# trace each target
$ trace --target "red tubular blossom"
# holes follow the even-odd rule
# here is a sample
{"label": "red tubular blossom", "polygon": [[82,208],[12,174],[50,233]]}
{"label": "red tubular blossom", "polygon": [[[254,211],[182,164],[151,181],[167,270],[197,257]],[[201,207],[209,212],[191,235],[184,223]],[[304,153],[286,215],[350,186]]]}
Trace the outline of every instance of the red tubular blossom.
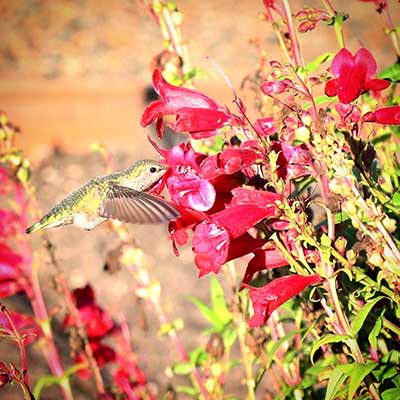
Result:
{"label": "red tubular blossom", "polygon": [[261,157],[254,149],[241,149],[231,148],[215,155],[209,156],[203,160],[200,166],[202,176],[207,179],[213,179],[222,175],[230,175],[244,168],[246,168],[254,164]]}
{"label": "red tubular blossom", "polygon": [[203,94],[191,89],[175,86],[170,84],[163,78],[160,70],[155,69],[153,73],[153,86],[156,92],[160,95],[161,99],[150,104],[145,110],[142,116],[141,123],[142,126],[147,126],[154,121],[157,121],[157,129],[159,136],[162,136],[162,120],[165,115],[175,115],[175,123],[169,124],[174,131],[184,132],[188,132],[196,139],[209,137],[217,133],[217,130],[227,125],[240,125],[242,122],[240,118],[230,113],[228,109],[217,104],[214,100]]}
{"label": "red tubular blossom", "polygon": [[288,265],[288,263],[286,259],[278,249],[273,248],[271,249],[260,249],[255,252],[255,256],[251,259],[246,269],[241,288],[243,288],[245,284],[248,284],[253,278],[254,274],[262,270],[268,270],[282,267]]}
{"label": "red tubular blossom", "polygon": [[330,97],[338,95],[339,99],[342,103],[349,103],[354,100],[363,93],[370,90],[375,91],[379,91],[383,90],[389,86],[390,82],[383,79],[372,78],[376,73],[377,69],[377,65],[373,56],[367,49],[363,48],[359,49],[354,56],[346,49],[344,48],[337,53],[332,62],[331,67],[332,72],[335,77],[327,82],[325,88],[325,94]]}
{"label": "red tubular blossom", "polygon": [[202,276],[210,272],[218,273],[222,265],[227,261],[231,240],[238,238],[258,222],[270,215],[270,210],[266,207],[260,207],[256,205],[239,205],[232,206],[212,215],[209,220],[204,221],[196,226],[193,238],[193,250],[196,254],[195,261],[196,265],[200,270],[199,275]]}
{"label": "red tubular blossom", "polygon": [[362,118],[363,122],[374,122],[382,124],[393,125],[400,125],[400,104],[395,106],[387,107],[376,110],[373,112],[369,112],[365,114]]}
{"label": "red tubular blossom", "polygon": [[244,285],[250,289],[250,297],[253,305],[254,315],[249,321],[249,326],[252,328],[264,325],[271,315],[274,310],[291,298],[298,294],[308,286],[318,283],[321,279],[319,275],[304,276],[298,275],[290,275],[278,278],[261,287],[253,287],[248,285]]}

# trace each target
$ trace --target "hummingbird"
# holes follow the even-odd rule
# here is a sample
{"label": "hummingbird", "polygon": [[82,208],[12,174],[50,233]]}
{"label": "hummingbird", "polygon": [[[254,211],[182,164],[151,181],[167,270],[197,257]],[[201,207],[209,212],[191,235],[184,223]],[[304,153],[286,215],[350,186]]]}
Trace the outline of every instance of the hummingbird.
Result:
{"label": "hummingbird", "polygon": [[72,224],[89,231],[93,229],[107,219],[114,219],[131,223],[147,224],[163,223],[178,218],[181,214],[174,206],[165,200],[145,192],[154,186],[164,175],[169,166],[153,160],[140,160],[121,171],[92,179],[65,197],[37,222],[26,229],[26,233],[30,234],[41,229],[56,227]]}

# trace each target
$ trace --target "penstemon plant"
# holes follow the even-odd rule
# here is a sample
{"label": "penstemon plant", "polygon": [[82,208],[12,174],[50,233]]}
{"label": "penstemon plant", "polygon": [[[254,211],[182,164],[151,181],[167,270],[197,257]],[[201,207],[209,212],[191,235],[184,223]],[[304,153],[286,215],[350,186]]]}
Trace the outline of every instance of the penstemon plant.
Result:
{"label": "penstemon plant", "polygon": [[[210,324],[207,345],[186,352],[177,333],[183,321],[170,321],[160,302],[160,283],[151,281],[143,253],[121,223],[111,224],[121,241],[118,255],[121,265],[130,269],[138,282],[137,294],[148,302],[160,319],[161,333],[167,334],[175,344],[181,359],[171,364],[170,372],[190,377],[191,385],[178,386],[164,396],[169,399],[182,393],[193,398],[210,399],[238,398],[226,390],[230,375],[240,368],[246,399],[374,399],[395,400],[400,398],[399,300],[400,278],[399,219],[400,202],[399,175],[400,99],[397,86],[400,76],[398,29],[394,27],[387,1],[370,1],[382,17],[398,61],[380,73],[371,48],[348,49],[342,27],[348,16],[336,11],[332,1],[321,0],[321,8],[292,9],[297,3],[286,0],[264,0],[260,17],[274,29],[283,59],[269,61],[259,43],[260,67],[247,79],[256,95],[255,104],[245,104],[219,65],[210,58],[210,64],[232,90],[233,105],[229,108],[193,88],[197,77],[203,72],[191,66],[188,50],[180,30],[183,18],[175,3],[157,0],[147,4],[161,31],[166,48],[154,59],[153,88],[160,97],[145,108],[141,121],[143,128],[154,123],[159,138],[163,137],[165,126],[186,136],[186,140],[168,149],[150,139],[155,149],[169,168],[157,190],[159,194],[163,188],[182,215],[168,226],[173,251],[179,256],[179,247],[191,244],[198,275],[218,274],[223,285],[215,278],[211,280],[210,306],[194,297],[190,299]],[[99,399],[155,399],[130,347],[128,325],[123,321],[117,322],[96,303],[94,292],[90,285],[70,292],[49,242],[47,248],[57,272],[60,290],[67,304],[64,325],[79,342],[71,369],[62,368],[34,268],[40,261],[16,227],[26,223],[26,212],[35,213],[34,192],[28,178],[28,162],[8,146],[10,133],[15,128],[3,117],[0,181],[15,186],[15,196],[19,212],[0,210],[4,215],[0,227],[6,233],[0,245],[0,297],[23,291],[31,301],[36,320],[1,309],[0,319],[3,335],[17,342],[21,351],[21,370],[0,362],[0,386],[15,381],[21,385],[25,398],[36,398],[45,385],[60,384],[64,398],[72,398],[68,376],[94,377]],[[30,337],[40,337],[48,346],[46,356],[54,378],[49,377],[31,391],[24,346]],[[305,60],[297,37],[301,34],[310,35],[317,24],[331,25],[340,50],[325,52],[312,61]],[[101,366],[115,363],[112,389],[104,388]],[[24,242],[24,255],[16,254],[6,241],[13,237]],[[250,106],[258,112],[258,118],[249,117]],[[232,356],[236,347],[240,353],[239,362]],[[109,339],[115,342],[114,348],[103,342]],[[265,379],[271,382],[265,390]]]}

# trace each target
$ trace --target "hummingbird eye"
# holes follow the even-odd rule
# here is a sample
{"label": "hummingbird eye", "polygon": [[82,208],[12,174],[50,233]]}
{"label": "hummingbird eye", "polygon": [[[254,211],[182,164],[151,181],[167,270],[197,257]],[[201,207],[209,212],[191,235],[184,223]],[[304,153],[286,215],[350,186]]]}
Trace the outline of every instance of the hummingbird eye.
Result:
{"label": "hummingbird eye", "polygon": [[151,173],[155,173],[157,170],[157,168],[153,166],[152,167],[151,166],[149,170]]}

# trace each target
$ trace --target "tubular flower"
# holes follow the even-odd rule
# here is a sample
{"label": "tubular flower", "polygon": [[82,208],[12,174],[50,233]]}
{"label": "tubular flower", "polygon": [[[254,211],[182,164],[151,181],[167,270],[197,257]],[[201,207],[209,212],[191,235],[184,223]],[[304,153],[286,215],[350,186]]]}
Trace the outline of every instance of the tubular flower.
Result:
{"label": "tubular flower", "polygon": [[395,106],[387,107],[375,110],[374,112],[369,112],[362,117],[363,122],[374,122],[382,124],[393,125],[400,125],[400,104]]}
{"label": "tubular flower", "polygon": [[354,56],[346,49],[344,48],[337,53],[332,62],[331,69],[335,78],[328,81],[325,87],[325,94],[330,97],[337,96],[342,103],[350,103],[362,94],[368,91],[379,91],[383,90],[389,86],[391,82],[381,79],[373,78],[377,71],[377,64],[372,54],[367,49],[363,48],[359,49]]}
{"label": "tubular flower", "polygon": [[319,275],[304,276],[298,275],[290,275],[275,279],[262,287],[254,287],[247,285],[243,286],[250,288],[250,297],[253,305],[254,315],[249,321],[249,326],[253,328],[265,324],[274,310],[291,298],[298,294],[308,286],[318,283],[321,279]]}
{"label": "tubular flower", "polygon": [[219,105],[212,99],[205,95],[194,90],[169,84],[163,77],[160,70],[155,69],[153,73],[153,86],[156,92],[160,95],[161,99],[150,104],[145,110],[142,116],[141,123],[142,126],[147,126],[154,121],[156,121],[157,132],[160,137],[162,136],[163,124],[163,117],[169,115],[175,115],[175,122],[167,124],[174,130],[180,132],[188,132],[196,139],[209,137],[215,135],[218,129],[228,125],[239,125],[243,123],[240,118],[230,113],[228,109]]}

